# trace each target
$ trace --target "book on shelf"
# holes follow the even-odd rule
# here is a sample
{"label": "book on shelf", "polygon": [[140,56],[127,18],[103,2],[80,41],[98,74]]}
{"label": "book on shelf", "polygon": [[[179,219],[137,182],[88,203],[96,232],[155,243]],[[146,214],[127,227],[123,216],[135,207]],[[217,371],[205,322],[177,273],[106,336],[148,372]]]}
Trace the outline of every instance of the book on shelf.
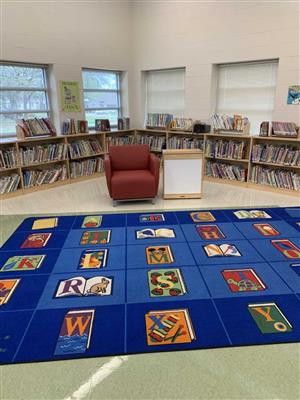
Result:
{"label": "book on shelf", "polygon": [[76,134],[76,128],[75,121],[72,117],[71,119],[66,119],[68,120],[63,121],[62,128],[62,135],[72,135]]}
{"label": "book on shelf", "polygon": [[266,144],[259,143],[253,145],[252,149],[251,160],[254,162],[263,162],[268,163],[279,164],[289,166],[300,166],[300,146],[296,147],[291,145]]}
{"label": "book on shelf", "polygon": [[207,161],[206,166],[206,174],[207,176],[221,179],[225,179],[238,181],[245,182],[247,177],[247,170],[242,166],[238,165],[234,165],[218,162]]}
{"label": "book on shelf", "polygon": [[13,173],[13,174],[0,177],[0,194],[10,193],[16,191],[19,185],[20,181],[20,176],[17,174]]}
{"label": "book on shelf", "polygon": [[14,147],[9,147],[0,149],[0,170],[3,170],[16,167],[18,164],[18,158],[17,151],[16,147],[12,146]]}
{"label": "book on shelf", "polygon": [[174,117],[171,122],[170,127],[171,130],[177,130],[188,131],[192,132],[194,120],[191,118],[178,117]]}
{"label": "book on shelf", "polygon": [[127,117],[120,117],[122,118],[118,118],[118,122],[117,127],[118,125],[118,130],[129,130],[130,128],[130,119]]}
{"label": "book on shelf", "polygon": [[269,121],[263,121],[260,125],[260,127],[259,136],[264,137],[270,136],[269,135],[270,124]]}
{"label": "book on shelf", "polygon": [[146,123],[146,127],[153,128],[160,128],[164,129],[168,128],[171,124],[173,119],[173,115],[172,114],[164,113],[148,113],[147,116]]}
{"label": "book on shelf", "polygon": [[65,165],[55,165],[52,167],[47,169],[43,169],[23,170],[23,179],[25,188],[47,184],[53,183],[57,181],[61,181],[67,179],[67,169]]}
{"label": "book on shelf", "polygon": [[122,136],[116,135],[112,135],[110,136],[106,136],[106,142],[108,147],[112,145],[117,146],[134,144],[135,142],[135,140],[134,135],[126,135]]}
{"label": "book on shelf", "polygon": [[103,152],[102,146],[101,145],[99,141],[95,139],[89,139],[87,140],[83,140],[73,141],[68,144],[68,147],[70,159],[73,159],[79,157],[91,156],[96,155]]}
{"label": "book on shelf", "polygon": [[104,172],[104,161],[102,157],[98,157],[96,158],[90,159],[82,161],[74,161],[70,162],[70,171],[71,177],[72,179],[84,176],[91,175],[95,173],[99,173]]}
{"label": "book on shelf", "polygon": [[260,166],[261,165],[256,165],[252,167],[250,175],[250,180],[251,182],[274,187],[298,191],[300,191],[300,174],[296,173],[292,171]]}
{"label": "book on shelf", "polygon": [[150,150],[155,151],[160,151],[164,149],[166,149],[166,140],[165,136],[157,135],[144,135],[146,134],[140,135],[140,134],[136,136],[137,144],[148,144],[150,148]]}
{"label": "book on shelf", "polygon": [[100,132],[104,132],[111,131],[110,123],[109,119],[95,119],[95,130]]}
{"label": "book on shelf", "polygon": [[17,125],[16,129],[18,138],[21,139],[50,136],[56,136],[56,131],[54,126],[50,118],[34,118],[30,119],[21,119],[17,120]]}
{"label": "book on shelf", "polygon": [[202,138],[198,138],[182,137],[174,136],[169,138],[168,137],[167,147],[170,149],[198,149],[203,150],[204,144],[204,139]]}
{"label": "book on shelf", "polygon": [[215,132],[220,132],[220,133],[229,131],[229,133],[246,134],[248,134],[250,129],[250,123],[248,118],[247,117],[243,117],[240,115],[234,114],[233,116],[223,115],[215,113],[211,117],[211,122]]}
{"label": "book on shelf", "polygon": [[238,160],[246,158],[247,150],[247,145],[245,141],[241,141],[222,139],[208,139],[206,142],[206,156],[210,157],[229,158]]}
{"label": "book on shelf", "polygon": [[19,151],[20,162],[22,166],[46,162],[63,160],[67,158],[67,144],[63,143],[45,143],[41,145],[29,146],[20,146]]}
{"label": "book on shelf", "polygon": [[78,120],[77,123],[77,133],[89,133],[88,121],[86,120]]}

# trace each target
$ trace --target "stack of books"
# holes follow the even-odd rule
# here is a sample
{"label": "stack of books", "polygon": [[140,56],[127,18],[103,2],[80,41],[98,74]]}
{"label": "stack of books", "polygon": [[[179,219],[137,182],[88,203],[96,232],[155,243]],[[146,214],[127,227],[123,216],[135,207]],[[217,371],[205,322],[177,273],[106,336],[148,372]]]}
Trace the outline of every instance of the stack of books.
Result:
{"label": "stack of books", "polygon": [[165,136],[155,135],[137,135],[137,144],[148,144],[150,148],[150,150],[155,151],[161,151],[161,150],[166,148],[166,140]]}
{"label": "stack of books", "polygon": [[193,129],[193,119],[189,118],[184,118],[174,117],[171,123],[171,129],[175,130],[192,131]]}
{"label": "stack of books", "polygon": [[300,148],[287,145],[262,144],[261,144],[254,144],[252,150],[252,162],[263,162],[279,164],[293,166],[300,166]]}
{"label": "stack of books", "polygon": [[69,154],[71,159],[88,156],[95,155],[96,155],[103,152],[103,150],[98,140],[77,140],[79,141],[75,141],[68,144]]}
{"label": "stack of books", "polygon": [[36,186],[40,186],[40,185],[53,183],[57,181],[61,181],[67,179],[67,170],[65,165],[56,165],[49,169],[45,169],[37,170],[39,169],[29,170],[24,170],[23,175],[24,187],[26,188]]}
{"label": "stack of books", "polygon": [[25,138],[29,137],[50,136],[56,136],[56,131],[54,126],[49,118],[35,118],[31,119],[25,119],[17,120],[17,129],[21,130]]}
{"label": "stack of books", "polygon": [[256,183],[272,186],[274,187],[287,189],[291,190],[300,191],[300,174],[295,173],[291,171],[277,169],[267,168],[257,165],[252,168],[251,172],[250,177],[251,182]]}
{"label": "stack of books", "polygon": [[237,165],[232,165],[218,162],[214,162],[208,161],[206,164],[206,175],[210,177],[225,179],[234,180],[244,182],[246,181],[246,176],[247,172],[245,168],[241,166]]}
{"label": "stack of books", "polygon": [[164,128],[169,127],[173,119],[173,115],[165,113],[148,113],[147,115],[146,126],[149,127]]}
{"label": "stack of books", "polygon": [[90,159],[83,161],[76,161],[70,162],[70,166],[71,178],[77,178],[82,176],[91,175],[95,173],[105,172],[104,171],[104,162],[103,158],[99,157],[98,158]]}
{"label": "stack of books", "polygon": [[17,151],[15,147],[8,147],[6,148],[0,149],[0,170],[4,170],[9,168],[13,168],[17,166],[18,164],[18,162]]}
{"label": "stack of books", "polygon": [[214,157],[234,159],[240,160],[245,158],[247,149],[246,143],[243,141],[237,141],[231,140],[222,139],[218,140],[207,140],[206,145],[206,155],[209,157]]}
{"label": "stack of books", "polygon": [[110,136],[106,136],[106,138],[107,146],[114,145],[118,146],[123,145],[127,145],[134,144],[134,135],[127,135],[123,136],[114,135]]}
{"label": "stack of books", "polygon": [[240,115],[234,115],[233,117],[226,115],[221,115],[216,113],[212,115],[211,120],[213,126],[215,130],[226,130],[239,131],[241,132],[245,130],[250,125],[249,121],[247,117],[243,117]]}
{"label": "stack of books", "polygon": [[20,176],[17,174],[12,174],[8,176],[4,176],[0,177],[0,194],[8,193],[16,191],[18,187],[20,180]]}
{"label": "stack of books", "polygon": [[168,148],[171,149],[200,149],[202,150],[204,146],[204,141],[205,140],[196,138],[182,137],[174,136],[168,139]]}
{"label": "stack of books", "polygon": [[56,144],[48,143],[44,143],[46,144],[29,147],[21,147],[19,152],[21,165],[28,165],[46,162],[63,160],[67,158],[67,145],[63,143],[54,143]]}

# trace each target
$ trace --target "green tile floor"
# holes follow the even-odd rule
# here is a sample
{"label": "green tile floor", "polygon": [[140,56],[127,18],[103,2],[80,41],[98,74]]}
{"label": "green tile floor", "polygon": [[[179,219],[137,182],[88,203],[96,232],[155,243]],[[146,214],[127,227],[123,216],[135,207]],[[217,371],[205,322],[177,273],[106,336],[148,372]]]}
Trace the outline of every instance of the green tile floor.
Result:
{"label": "green tile floor", "polygon": [[[110,361],[113,357],[13,365],[0,367],[0,399],[4,400],[85,399],[101,400],[120,399],[191,400],[201,399],[228,400],[241,399],[300,400],[300,344],[282,344],[280,345],[256,346],[232,348],[135,355],[131,355],[113,372],[92,389],[87,391],[80,398],[75,391],[104,365]],[[0,239],[1,245],[26,216],[0,216]]]}

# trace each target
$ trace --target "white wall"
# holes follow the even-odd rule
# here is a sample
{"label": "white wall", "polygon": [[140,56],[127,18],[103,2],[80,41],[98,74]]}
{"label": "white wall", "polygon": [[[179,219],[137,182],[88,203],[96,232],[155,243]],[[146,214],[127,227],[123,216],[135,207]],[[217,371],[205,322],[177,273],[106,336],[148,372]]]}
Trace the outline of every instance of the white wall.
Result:
{"label": "white wall", "polygon": [[135,38],[134,65],[134,72],[131,83],[131,94],[134,100],[134,122],[139,125],[143,122],[143,90],[139,71],[163,68],[186,66],[186,116],[207,120],[214,110],[215,104],[215,64],[224,63],[279,58],[279,64],[274,115],[274,119],[278,119],[299,122],[299,107],[294,105],[286,105],[288,84],[299,84],[299,3],[282,2],[254,2],[248,1],[230,2],[214,1],[210,2],[192,1],[171,1],[151,2],[136,2],[134,9],[134,29],[133,34]]}
{"label": "white wall", "polygon": [[[129,103],[125,95],[125,113],[130,112],[132,126],[141,126],[144,121],[142,70],[177,67],[186,67],[186,117],[207,119],[214,110],[215,100],[214,92],[215,74],[214,64],[220,63],[279,58],[279,63],[274,118],[299,122],[299,107],[286,104],[288,84],[299,84],[299,3],[286,1],[276,2],[254,2],[248,1],[230,2],[214,1],[210,2],[192,1],[97,1],[49,2],[42,0],[37,2],[29,1],[24,2],[6,1],[2,3],[1,13],[2,27],[2,43],[1,59],[6,60],[52,64],[51,89],[52,95],[58,94],[59,80],[77,80],[81,82],[81,67],[123,70],[128,72],[125,76],[123,85],[129,95]],[[53,101],[55,121],[57,125],[66,117],[82,118],[83,114],[61,114],[59,99]]]}
{"label": "white wall", "polygon": [[[50,64],[50,93],[52,100],[53,115],[56,126],[60,131],[61,121],[67,118],[83,119],[84,115],[83,108],[83,99],[81,99],[82,113],[60,113],[59,80],[72,80],[79,81],[82,89],[81,67],[129,71],[132,59],[130,54],[131,18],[129,1],[98,2],[80,1],[66,2],[39,0],[38,2],[30,1],[6,1],[1,4],[2,38],[1,59],[7,61],[17,61]],[[125,114],[128,113],[128,100],[126,95],[124,103]],[[127,81],[127,73],[123,78]]]}

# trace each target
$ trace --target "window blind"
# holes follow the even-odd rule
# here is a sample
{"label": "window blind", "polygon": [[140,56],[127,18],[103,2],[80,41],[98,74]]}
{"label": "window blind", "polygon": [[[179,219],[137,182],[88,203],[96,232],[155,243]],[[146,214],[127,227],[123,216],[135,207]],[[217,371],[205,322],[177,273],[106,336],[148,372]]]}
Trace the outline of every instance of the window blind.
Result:
{"label": "window blind", "polygon": [[175,69],[148,71],[146,73],[146,113],[169,113],[179,117],[184,116],[185,102],[185,68],[177,68]]}
{"label": "window blind", "polygon": [[250,130],[251,134],[258,134],[261,121],[272,120],[272,116],[274,105],[278,64],[278,60],[270,60],[272,61],[250,62],[245,63],[223,64],[218,66],[217,104],[217,113],[230,115],[239,114],[249,118],[250,122]]}

